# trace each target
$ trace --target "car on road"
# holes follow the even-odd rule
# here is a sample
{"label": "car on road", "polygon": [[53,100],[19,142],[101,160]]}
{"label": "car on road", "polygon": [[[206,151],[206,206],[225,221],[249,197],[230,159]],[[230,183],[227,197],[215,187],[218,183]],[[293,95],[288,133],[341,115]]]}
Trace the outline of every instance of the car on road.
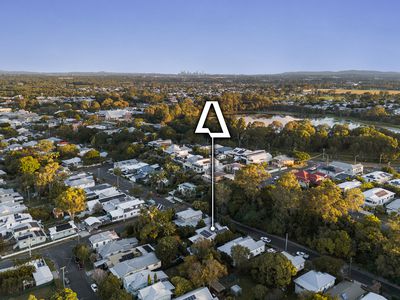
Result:
{"label": "car on road", "polygon": [[297,250],[296,255],[301,256],[306,259],[310,257],[309,256],[307,253],[300,251],[298,251]]}
{"label": "car on road", "polygon": [[70,280],[66,277],[64,277],[64,282],[67,286],[68,285],[70,284]]}
{"label": "car on road", "polygon": [[98,287],[97,284],[93,283],[92,285],[91,283],[91,287],[92,291],[96,293],[98,291]]}
{"label": "car on road", "polygon": [[262,237],[260,238],[263,242],[267,243],[271,243],[271,239],[270,239],[267,237]]}
{"label": "car on road", "polygon": [[276,253],[277,251],[276,250],[272,248],[268,248],[267,251],[269,253]]}

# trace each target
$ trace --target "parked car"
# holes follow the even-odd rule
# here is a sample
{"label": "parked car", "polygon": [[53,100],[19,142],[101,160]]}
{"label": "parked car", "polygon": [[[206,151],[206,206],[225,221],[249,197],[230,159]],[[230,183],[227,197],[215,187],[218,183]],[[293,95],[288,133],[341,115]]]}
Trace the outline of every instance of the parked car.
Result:
{"label": "parked car", "polygon": [[309,256],[308,254],[301,251],[297,251],[296,254],[296,255],[301,256],[306,259],[310,257]]}
{"label": "parked car", "polygon": [[262,237],[260,238],[263,242],[267,243],[271,243],[271,239],[270,239],[267,237]]}
{"label": "parked car", "polygon": [[70,284],[70,280],[66,277],[64,277],[64,283],[68,285]]}
{"label": "parked car", "polygon": [[277,251],[276,250],[272,248],[268,248],[267,251],[269,253],[276,253]]}
{"label": "parked car", "polygon": [[98,291],[98,287],[97,284],[93,283],[92,285],[91,283],[91,287],[92,291],[96,293]]}

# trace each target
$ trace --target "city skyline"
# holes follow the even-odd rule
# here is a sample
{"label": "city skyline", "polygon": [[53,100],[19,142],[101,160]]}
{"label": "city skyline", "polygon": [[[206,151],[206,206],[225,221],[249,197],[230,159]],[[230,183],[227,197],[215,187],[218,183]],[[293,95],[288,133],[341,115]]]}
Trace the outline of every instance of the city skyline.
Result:
{"label": "city skyline", "polygon": [[175,74],[184,71],[212,74],[272,74],[295,71],[330,71],[355,70],[400,71],[400,63],[396,55],[400,50],[400,41],[396,38],[400,23],[396,15],[400,4],[394,1],[381,1],[378,6],[375,1],[338,1],[332,3],[284,1],[277,3],[270,1],[253,1],[251,6],[241,1],[205,1],[199,2],[177,1],[121,1],[110,3],[106,1],[72,1],[65,3],[44,0],[35,2],[21,1],[2,3],[0,7],[0,31],[3,37],[0,49],[0,70],[43,72],[85,72],[154,73]]}

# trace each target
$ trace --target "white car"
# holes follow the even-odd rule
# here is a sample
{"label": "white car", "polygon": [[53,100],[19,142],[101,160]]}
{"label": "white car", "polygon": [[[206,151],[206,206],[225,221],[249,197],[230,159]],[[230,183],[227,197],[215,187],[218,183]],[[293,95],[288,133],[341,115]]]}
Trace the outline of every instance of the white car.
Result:
{"label": "white car", "polygon": [[263,242],[268,243],[272,242],[270,241],[272,240],[267,237],[262,237],[260,238]]}
{"label": "white car", "polygon": [[295,255],[301,256],[306,259],[309,258],[309,255],[303,252],[299,251],[295,253],[297,254]]}
{"label": "white car", "polygon": [[272,248],[268,248],[267,251],[269,253],[276,253],[277,251],[276,250]]}
{"label": "white car", "polygon": [[91,287],[92,291],[96,293],[98,291],[98,287],[97,284],[93,283],[92,285],[91,283]]}

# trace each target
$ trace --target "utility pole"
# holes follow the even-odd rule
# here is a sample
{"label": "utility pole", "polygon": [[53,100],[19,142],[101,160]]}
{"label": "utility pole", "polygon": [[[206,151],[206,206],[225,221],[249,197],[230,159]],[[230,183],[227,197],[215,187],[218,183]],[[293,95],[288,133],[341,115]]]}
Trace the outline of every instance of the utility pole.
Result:
{"label": "utility pole", "polygon": [[65,266],[64,266],[60,268],[62,271],[62,276],[63,286],[65,289]]}
{"label": "utility pole", "polygon": [[325,158],[325,148],[323,148],[323,161]]}
{"label": "utility pole", "polygon": [[29,237],[29,253],[30,259],[32,257],[31,246],[31,237]]}
{"label": "utility pole", "polygon": [[379,165],[381,165],[382,159],[383,154],[381,152],[379,159]]}
{"label": "utility pole", "polygon": [[355,155],[354,162],[354,164],[357,164],[357,157],[360,155]]}

